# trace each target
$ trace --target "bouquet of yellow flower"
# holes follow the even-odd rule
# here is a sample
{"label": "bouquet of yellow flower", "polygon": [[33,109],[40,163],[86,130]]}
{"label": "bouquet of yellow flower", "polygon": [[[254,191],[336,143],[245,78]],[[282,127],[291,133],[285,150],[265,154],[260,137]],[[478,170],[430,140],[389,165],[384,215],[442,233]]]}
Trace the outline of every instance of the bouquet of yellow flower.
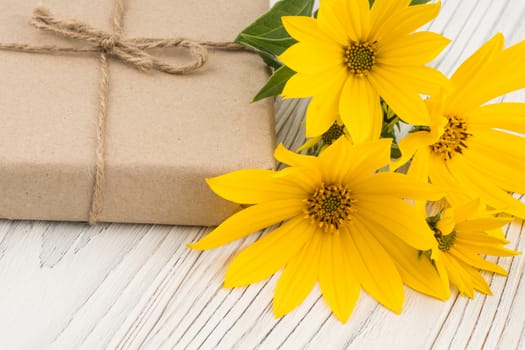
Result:
{"label": "bouquet of yellow flower", "polygon": [[[525,192],[525,103],[491,103],[497,96],[525,87],[525,41],[505,49],[503,35],[497,34],[461,64],[450,78],[426,65],[448,45],[449,40],[436,33],[416,30],[439,14],[440,4],[406,0],[321,0],[319,10],[313,13],[313,0],[283,0],[239,35],[237,41],[258,53],[275,72],[254,100],[280,94],[285,98],[311,98],[305,117],[306,141],[297,153],[278,145],[274,157],[286,166],[279,171],[247,169],[208,179],[208,185],[221,197],[246,206],[198,242],[188,245],[195,249],[212,249],[276,224],[281,224],[236,256],[226,272],[224,287],[245,286],[265,279],[283,269],[276,287],[273,306],[276,316],[282,316],[298,306],[318,282],[324,299],[338,319],[347,322],[362,289],[386,307],[398,313],[402,310],[404,285],[424,294],[444,300],[450,296],[451,284],[461,293],[472,298],[476,292],[492,294],[481,270],[506,275],[504,268],[485,259],[484,255],[511,256],[519,253],[504,247],[507,243],[502,227],[515,218],[525,219],[525,205],[511,194]],[[401,124],[411,128],[406,136],[400,137]]]}

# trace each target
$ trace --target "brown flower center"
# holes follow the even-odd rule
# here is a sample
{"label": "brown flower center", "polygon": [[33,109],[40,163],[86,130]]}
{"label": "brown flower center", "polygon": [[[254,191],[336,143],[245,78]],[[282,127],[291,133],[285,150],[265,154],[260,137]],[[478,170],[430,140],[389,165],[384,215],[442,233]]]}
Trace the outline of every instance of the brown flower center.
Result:
{"label": "brown flower center", "polygon": [[435,230],[434,236],[438,243],[438,247],[441,251],[446,252],[450,250],[453,246],[455,242],[456,236],[456,232],[454,231],[447,235],[443,235],[439,230]]}
{"label": "brown flower center", "polygon": [[350,216],[353,210],[352,205],[355,201],[351,196],[351,191],[342,185],[337,185],[333,184],[327,185],[323,183],[321,187],[317,188],[314,192],[306,201],[305,214],[311,221],[316,223],[327,232],[332,232],[339,229],[340,226],[347,221],[350,220]]}
{"label": "brown flower center", "polygon": [[343,62],[347,67],[350,72],[357,76],[362,76],[369,72],[374,65],[376,61],[376,56],[373,43],[363,42],[355,43],[357,42],[352,42],[349,46],[345,47],[344,52]]}
{"label": "brown flower center", "polygon": [[461,117],[455,116],[448,116],[448,122],[445,127],[443,133],[438,141],[430,146],[431,151],[441,156],[444,161],[451,159],[456,153],[462,153],[467,147],[466,140],[472,135],[467,132],[467,126],[465,121]]}
{"label": "brown flower center", "polygon": [[330,145],[338,139],[343,135],[344,135],[344,126],[342,125],[338,125],[335,121],[330,128],[324,133],[323,134],[321,138],[324,144],[326,145]]}

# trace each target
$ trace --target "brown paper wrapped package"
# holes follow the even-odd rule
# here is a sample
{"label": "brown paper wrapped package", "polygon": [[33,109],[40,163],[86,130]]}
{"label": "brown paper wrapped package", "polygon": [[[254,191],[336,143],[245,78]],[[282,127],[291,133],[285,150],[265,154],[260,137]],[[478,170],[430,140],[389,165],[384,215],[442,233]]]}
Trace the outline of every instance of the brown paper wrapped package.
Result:
{"label": "brown paper wrapped package", "polygon": [[[145,73],[109,58],[110,76],[109,101],[106,131],[104,201],[98,221],[195,225],[215,225],[236,210],[236,206],[217,197],[207,186],[203,179],[242,168],[273,168],[274,128],[271,100],[250,104],[250,100],[267,78],[265,67],[256,55],[246,52],[212,51],[207,64],[199,71],[188,75],[176,76],[158,72]],[[86,221],[89,213],[94,180],[99,72],[97,54],[68,54],[64,55],[32,54],[0,50],[0,217],[14,219]],[[181,0],[125,0],[124,37],[189,38],[196,40],[231,41],[239,32],[267,9],[268,1],[218,0],[189,1]],[[0,42],[17,42],[74,46],[80,43],[41,32],[27,24],[36,2],[32,0],[1,0],[0,5]],[[49,0],[42,3],[58,17],[78,19],[104,30],[110,31],[114,0]],[[175,49],[157,49],[152,53],[169,61],[185,59],[185,53]]]}

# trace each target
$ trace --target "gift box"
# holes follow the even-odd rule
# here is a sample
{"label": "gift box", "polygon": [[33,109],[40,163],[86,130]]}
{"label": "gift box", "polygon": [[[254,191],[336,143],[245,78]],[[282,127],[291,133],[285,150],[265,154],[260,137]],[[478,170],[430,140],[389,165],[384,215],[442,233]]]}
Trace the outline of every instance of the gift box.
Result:
{"label": "gift box", "polygon": [[[196,225],[215,225],[238,208],[213,194],[205,182],[205,178],[243,168],[273,168],[274,129],[272,101],[249,102],[268,77],[264,63],[253,52],[210,49],[208,62],[197,71],[183,75],[175,75],[155,70],[144,72],[107,54],[109,80],[104,138],[104,172],[100,190],[102,198],[96,221]],[[0,49],[0,217],[12,219],[87,221],[91,211],[95,180],[99,98],[101,79],[100,52],[32,53]],[[178,0],[128,0],[124,2],[122,38],[186,38],[197,41],[229,41],[267,9],[268,0],[204,0],[197,2]],[[36,29],[27,23],[37,3],[32,0],[3,0],[0,4],[0,42],[80,48],[88,43]],[[111,34],[115,0],[48,0],[41,4],[59,18],[81,21]],[[185,48],[156,48],[146,52],[168,64],[185,64],[193,60]]]}

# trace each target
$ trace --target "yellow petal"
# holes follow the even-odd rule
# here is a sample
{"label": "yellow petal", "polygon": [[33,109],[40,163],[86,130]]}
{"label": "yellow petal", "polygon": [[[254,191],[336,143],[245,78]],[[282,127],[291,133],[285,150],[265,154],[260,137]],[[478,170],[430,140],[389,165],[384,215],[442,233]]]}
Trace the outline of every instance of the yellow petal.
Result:
{"label": "yellow petal", "polygon": [[[494,229],[485,231],[486,234],[491,237],[501,240],[502,244],[507,244],[510,242],[505,239],[506,235],[502,228],[499,229]],[[517,221],[514,217],[513,219],[512,216],[508,215],[501,214],[502,217],[506,217],[510,220]],[[500,215],[500,212],[495,212],[495,215]]]}
{"label": "yellow petal", "polygon": [[409,246],[399,239],[392,235],[384,234],[375,236],[376,238],[390,255],[395,263],[403,282],[416,291],[423,293],[442,300],[448,299],[450,295],[450,289],[447,280],[442,279],[433,265],[429,257],[422,255],[415,249]]}
{"label": "yellow petal", "polygon": [[199,241],[188,245],[189,248],[203,250],[215,248],[246,236],[257,231],[290,218],[297,215],[302,215],[304,204],[302,200],[294,199],[296,200],[279,200],[255,205],[242,210],[227,219],[220,225]]}
{"label": "yellow petal", "polygon": [[488,261],[484,259],[477,255],[477,253],[471,251],[467,248],[463,247],[459,244],[455,244],[448,252],[452,256],[453,256],[457,259],[461,260],[467,264],[473,267],[480,269],[497,273],[506,276],[507,272],[504,268],[494,263]]}
{"label": "yellow petal", "polygon": [[[316,158],[314,158],[314,164],[310,164],[306,161],[304,167],[296,167],[298,166],[287,167],[275,173],[275,181],[287,183],[291,186],[297,187],[301,189],[305,194],[310,194],[316,188],[317,188],[322,180],[320,171],[319,170],[317,164],[318,163]],[[303,156],[306,157],[311,157],[309,156]]]}
{"label": "yellow petal", "polygon": [[474,136],[467,140],[469,147],[476,147],[476,152],[484,153],[489,157],[495,159],[503,159],[508,163],[514,164],[517,168],[519,172],[523,172],[525,168],[525,153],[520,151],[525,148],[525,138],[521,136],[509,134],[501,131],[484,129],[479,129],[474,131],[473,132]]}
{"label": "yellow petal", "polygon": [[434,95],[441,91],[442,88],[449,89],[453,88],[450,81],[439,71],[430,67],[422,66],[393,66],[385,64],[381,66],[381,71],[388,74],[388,76],[395,77],[401,82],[418,92],[429,95]]}
{"label": "yellow petal", "polygon": [[313,97],[306,111],[306,128],[305,135],[307,138],[320,136],[329,129],[336,120],[338,113],[338,108],[341,91],[346,76],[340,75],[338,80],[323,93]]}
{"label": "yellow petal", "polygon": [[320,80],[321,76],[318,74],[301,74],[297,73],[292,76],[286,83],[281,94],[283,99],[294,98],[306,98],[321,93],[325,88],[325,80]]}
{"label": "yellow petal", "polygon": [[391,43],[387,42],[381,43],[377,50],[377,63],[382,64],[406,66],[417,66],[425,64],[435,58],[450,42],[450,40],[437,33],[429,32],[419,32],[404,36]]}
{"label": "yellow petal", "polygon": [[341,65],[337,65],[319,73],[308,74],[302,73],[298,73],[292,76],[286,83],[281,94],[283,98],[302,98],[321,95],[330,94],[341,90],[345,78],[347,74],[345,68]]}
{"label": "yellow petal", "polygon": [[390,256],[360,221],[354,220],[348,230],[346,235],[341,235],[342,239],[346,240],[345,246],[347,250],[351,265],[352,271],[354,271],[363,288],[374,298],[383,305],[388,308],[397,313],[401,312],[403,303],[404,295],[402,280]]}
{"label": "yellow petal", "polygon": [[341,15],[335,12],[334,8],[332,4],[324,1],[323,5],[319,9],[317,17],[317,23],[320,28],[327,33],[343,47],[348,45],[351,40],[350,37],[347,33],[347,29],[349,27],[342,24]]}
{"label": "yellow petal", "polygon": [[471,246],[489,246],[500,247],[504,245],[510,243],[502,236],[495,236],[486,232],[474,231],[475,232],[464,231],[462,230],[457,232],[458,234],[456,239],[464,241],[466,245]]}
{"label": "yellow petal", "polygon": [[299,217],[290,220],[275,230],[269,233],[247,248],[234,258],[226,273],[224,287],[228,288],[248,285],[265,279],[284,267],[290,260],[294,258],[307,242],[311,240],[317,226],[307,223],[303,218]]}
{"label": "yellow petal", "polygon": [[332,69],[336,67],[342,67],[342,58],[344,54],[343,48],[339,46],[328,46],[320,47],[313,45],[301,43],[300,42],[291,46],[283,53],[279,56],[279,60],[296,72],[310,74],[321,73]]}
{"label": "yellow petal", "polygon": [[429,200],[440,200],[444,195],[441,189],[426,182],[418,180],[400,173],[386,172],[381,172],[353,184],[355,188],[354,192],[361,198],[370,199],[376,196],[390,196],[402,198]]}
{"label": "yellow petal", "polygon": [[324,181],[335,183],[348,183],[360,177],[366,177],[376,170],[385,166],[389,162],[391,139],[384,139],[353,145],[345,138],[341,138],[335,142],[319,155],[319,162],[322,172]]}
{"label": "yellow petal", "polygon": [[300,154],[293,152],[289,150],[281,144],[279,144],[276,149],[274,153],[274,157],[279,161],[293,167],[310,167],[315,166],[316,158],[315,156],[305,155]]}
{"label": "yellow petal", "polygon": [[345,244],[346,240],[341,239],[340,235],[349,234],[346,232],[324,235],[322,242],[319,277],[319,281],[323,296],[337,318],[342,322],[346,322],[351,314],[359,295],[360,289],[360,285],[355,273],[351,268],[349,259]]}
{"label": "yellow petal", "polygon": [[399,77],[387,70],[383,69],[379,66],[374,66],[372,72],[368,75],[368,79],[372,85],[379,94],[402,120],[413,125],[430,125],[430,117],[427,109],[423,101],[416,90],[411,86],[399,80]]}
{"label": "yellow petal", "polygon": [[446,267],[442,257],[445,254],[443,254],[437,249],[434,251],[432,251],[432,257],[434,264],[442,283],[450,293],[450,282]]}
{"label": "yellow petal", "polygon": [[300,187],[305,194],[310,194],[314,189],[318,187],[321,181],[321,176],[317,168],[303,168],[287,167],[282,170],[276,173],[276,181],[281,181],[286,182],[294,186]]}
{"label": "yellow petal", "polygon": [[290,36],[300,42],[313,44],[316,45],[337,45],[337,42],[323,31],[319,29],[316,19],[306,16],[282,16],[281,20],[284,27]]}
{"label": "yellow petal", "polygon": [[371,24],[370,25],[369,41],[374,41],[378,39],[378,33],[382,31],[382,27],[386,24],[389,18],[395,16],[402,10],[409,6],[410,0],[399,0],[395,1],[389,0],[376,0],[371,8],[370,19]]}
{"label": "yellow petal", "polygon": [[301,152],[307,150],[311,148],[321,141],[321,137],[319,136],[320,137],[315,137],[307,139],[299,148],[297,148],[296,152]]}
{"label": "yellow petal", "polygon": [[393,162],[392,161],[391,168],[393,170],[397,169],[408,162],[417,152],[429,152],[428,146],[434,142],[432,135],[428,132],[424,131],[420,131],[409,134],[399,141],[398,144],[401,153],[401,157]]}
{"label": "yellow petal", "polygon": [[497,158],[492,157],[485,152],[478,152],[473,148],[463,152],[463,156],[465,163],[475,171],[487,178],[491,180],[492,186],[496,186],[511,192],[525,193],[525,183],[522,182],[525,175],[525,168],[520,169],[519,162],[508,163],[504,161],[504,156]]}
{"label": "yellow petal", "polygon": [[455,209],[455,214],[457,222],[460,223],[464,221],[468,220],[474,217],[478,216],[478,214],[482,209],[481,203],[479,199],[480,198],[477,198],[473,200],[468,202],[461,206],[457,206],[453,209]]}
{"label": "yellow petal", "polygon": [[458,88],[453,97],[451,97],[450,103],[451,109],[457,109],[455,101],[460,105],[461,96],[467,93],[467,89],[472,81],[474,76],[475,78],[478,72],[482,70],[496,53],[502,50],[504,42],[504,38],[501,33],[497,33],[466,60],[461,65],[452,76],[451,79]]}
{"label": "yellow petal", "polygon": [[440,219],[436,225],[436,227],[443,235],[447,235],[452,233],[454,231],[455,227],[455,219],[454,212],[453,208],[448,208],[443,211],[443,212]]}
{"label": "yellow petal", "polygon": [[306,297],[310,292],[318,280],[321,242],[322,236],[321,232],[315,232],[311,237],[311,241],[307,243],[296,257],[289,262],[284,271],[280,277],[276,286],[273,306],[275,316],[280,317],[288,313],[298,306]]}
{"label": "yellow petal", "polygon": [[400,199],[376,195],[369,197],[355,194],[356,201],[355,205],[357,211],[351,215],[361,222],[366,224],[370,231],[376,235],[389,234],[396,236],[412,247],[421,250],[429,250],[436,246],[435,240],[432,232],[428,226],[424,217],[420,217],[418,210],[407,202]]}
{"label": "yellow petal", "polygon": [[407,175],[415,178],[419,180],[424,182],[428,182],[429,166],[429,159],[430,153],[428,148],[424,148],[417,151],[413,158],[408,171]]}
{"label": "yellow petal", "polygon": [[245,169],[212,178],[206,180],[208,184],[215,193],[227,200],[242,204],[253,204],[268,201],[282,199],[289,199],[293,198],[300,199],[305,197],[305,194],[300,187],[286,182],[276,180],[274,177],[275,173],[274,171],[258,169]]}
{"label": "yellow petal", "polygon": [[456,239],[457,245],[463,245],[471,247],[477,251],[480,254],[506,257],[519,255],[521,253],[508,249],[507,249],[502,246],[497,244],[485,243],[479,242],[478,236],[472,239],[468,239],[462,236],[457,235]]}
{"label": "yellow petal", "polygon": [[445,90],[441,90],[440,93],[424,101],[430,114],[431,119],[430,130],[430,135],[434,137],[434,141],[431,143],[437,142],[443,134],[445,130],[445,128],[449,121],[445,115],[458,115],[455,113],[450,113],[445,111],[446,105],[446,100],[447,96]]}
{"label": "yellow petal", "polygon": [[[355,24],[349,15],[349,3],[345,1],[323,0],[323,6],[320,6],[318,17],[319,15],[325,17],[318,18],[318,24],[324,30],[337,38],[338,42],[345,36],[351,41],[360,41],[354,28]],[[331,14],[337,18],[336,21],[341,25],[333,24]],[[323,14],[322,12],[327,10],[331,12]],[[337,29],[338,34],[331,34],[336,31]]]}
{"label": "yellow petal", "polygon": [[436,185],[445,191],[446,198],[449,203],[453,205],[463,204],[472,199],[467,195],[462,187],[452,174],[446,163],[442,161],[440,157],[431,152],[429,155],[429,176],[431,183]]}
{"label": "yellow petal", "polygon": [[525,134],[525,103],[498,103],[482,106],[470,112],[468,116],[469,125],[475,128],[484,128],[488,129],[495,128],[507,130]]}
{"label": "yellow petal", "polygon": [[448,272],[451,277],[451,282],[456,285],[460,293],[464,294],[471,298],[474,298],[474,289],[488,295],[492,295],[490,288],[478,270],[470,266],[461,263],[452,257],[444,253],[446,257]]}
{"label": "yellow petal", "polygon": [[353,159],[353,146],[348,139],[343,137],[337,140],[331,145],[326,148],[318,157],[321,172],[323,180],[328,183],[342,183],[344,178],[347,173],[350,162],[347,160]]}
{"label": "yellow petal", "polygon": [[515,215],[521,218],[525,218],[525,205],[497,186],[490,186],[491,182],[490,180],[481,174],[474,171],[463,162],[461,158],[458,155],[449,161],[448,166],[451,174],[457,182],[459,187],[466,193],[473,197],[479,197],[493,208],[504,211],[510,214]]}
{"label": "yellow petal", "polygon": [[456,231],[461,231],[461,232],[465,231],[469,232],[484,231],[500,228],[508,223],[512,220],[510,218],[500,217],[492,217],[488,218],[475,218],[456,223]]}
{"label": "yellow petal", "polygon": [[492,293],[489,286],[481,274],[476,269],[468,267],[466,267],[465,271],[470,275],[473,286],[475,289],[482,293],[490,296]]}
{"label": "yellow petal", "polygon": [[[466,85],[462,86],[458,92],[454,96],[450,103],[452,107],[456,106],[464,112],[468,111],[482,104],[506,93],[520,89],[525,88],[525,69],[515,69],[523,65],[523,58],[525,55],[525,40],[503,51],[497,53],[486,62],[482,69],[476,73]],[[493,78],[498,76],[498,80]]]}
{"label": "yellow petal", "polygon": [[[340,11],[342,16],[346,15],[348,19],[347,23],[351,24],[351,31],[349,28],[348,32],[349,36],[353,39],[352,34],[355,35],[355,38],[358,42],[367,40],[369,29],[370,23],[370,15],[369,4],[368,0],[356,0],[352,1],[339,1],[335,3],[345,4],[347,6],[341,6]],[[338,10],[337,8],[334,9]]]}
{"label": "yellow petal", "polygon": [[353,141],[356,143],[377,139],[380,137],[382,122],[382,112],[379,97],[367,80],[363,77],[354,77],[352,76],[347,79],[341,94],[339,105],[340,116],[344,123]]}
{"label": "yellow petal", "polygon": [[385,42],[394,41],[406,34],[411,33],[431,20],[435,18],[438,14],[441,6],[440,2],[433,4],[420,5],[414,6],[410,6],[389,17],[378,32],[375,39]]}
{"label": "yellow petal", "polygon": [[466,270],[467,267],[460,264],[455,258],[450,256],[447,254],[441,254],[441,258],[445,266],[450,282],[456,286],[461,293],[471,298],[475,297],[474,296],[474,286],[470,274]]}

